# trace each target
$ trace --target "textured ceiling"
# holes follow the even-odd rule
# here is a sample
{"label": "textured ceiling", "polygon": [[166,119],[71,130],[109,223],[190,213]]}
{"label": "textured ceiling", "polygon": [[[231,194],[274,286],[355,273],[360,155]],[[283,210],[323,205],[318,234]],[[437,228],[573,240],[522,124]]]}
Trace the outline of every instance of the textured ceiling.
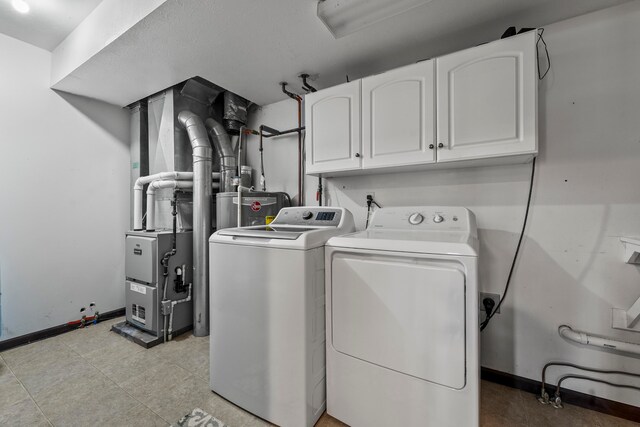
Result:
{"label": "textured ceiling", "polygon": [[285,99],[277,83],[281,81],[290,81],[292,90],[300,90],[298,74],[304,71],[314,75],[312,84],[322,88],[344,82],[347,75],[353,79],[496,39],[509,25],[535,27],[625,2],[620,0],[436,0],[337,40],[317,18],[315,0],[282,0],[272,1],[236,0],[169,0],[98,53],[54,84],[55,88],[124,106],[190,77],[198,75],[262,105]]}
{"label": "textured ceiling", "polygon": [[12,7],[11,0],[0,0],[0,32],[12,37],[42,48],[50,52],[103,0],[26,0],[30,7],[30,12],[26,14],[19,13]]}

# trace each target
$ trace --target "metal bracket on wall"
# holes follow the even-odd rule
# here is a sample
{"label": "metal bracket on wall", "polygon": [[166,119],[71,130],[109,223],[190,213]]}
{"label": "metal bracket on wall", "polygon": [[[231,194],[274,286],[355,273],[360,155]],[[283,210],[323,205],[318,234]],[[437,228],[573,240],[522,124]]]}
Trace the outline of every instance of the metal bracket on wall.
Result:
{"label": "metal bracket on wall", "polygon": [[[614,308],[612,311],[612,328],[625,330],[629,331],[640,332],[640,329],[636,328],[640,319],[640,298],[638,298],[629,309]],[[624,255],[624,262],[631,264],[636,264],[640,265],[640,238],[622,237],[621,240],[623,243],[625,252]]]}

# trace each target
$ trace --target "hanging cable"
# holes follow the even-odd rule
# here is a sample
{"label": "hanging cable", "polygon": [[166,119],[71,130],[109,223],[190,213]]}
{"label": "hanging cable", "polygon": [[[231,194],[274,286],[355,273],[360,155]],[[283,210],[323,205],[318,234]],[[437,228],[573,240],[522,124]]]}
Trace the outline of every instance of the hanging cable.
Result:
{"label": "hanging cable", "polygon": [[502,296],[502,297],[495,308],[491,313],[487,313],[485,320],[480,324],[480,331],[483,331],[487,326],[495,314],[500,308],[507,295],[521,246],[524,237],[531,204],[532,194],[535,175],[536,163],[536,158],[534,157],[531,168],[531,173],[529,189],[523,224],[509,272],[508,276]]}
{"label": "hanging cable", "polygon": [[[551,67],[551,63],[547,45],[543,37],[544,28],[538,28],[538,38],[536,44],[536,60],[539,80],[543,80],[549,71]],[[542,42],[545,50],[547,62],[547,68],[544,73],[541,73],[540,62],[537,54],[540,42]]]}
{"label": "hanging cable", "polygon": [[259,141],[260,163],[260,183],[261,189],[262,191],[266,191],[266,182],[264,166],[263,145],[263,128],[262,124],[259,128]]}
{"label": "hanging cable", "polygon": [[318,206],[322,206],[323,204],[323,190],[322,177],[321,174],[318,178],[318,185],[316,195],[316,199],[318,202]]}
{"label": "hanging cable", "polygon": [[366,198],[367,207],[366,222],[365,229],[369,228],[368,227],[370,216],[371,208],[373,204],[379,208],[383,208],[374,200],[372,195],[367,195]]}

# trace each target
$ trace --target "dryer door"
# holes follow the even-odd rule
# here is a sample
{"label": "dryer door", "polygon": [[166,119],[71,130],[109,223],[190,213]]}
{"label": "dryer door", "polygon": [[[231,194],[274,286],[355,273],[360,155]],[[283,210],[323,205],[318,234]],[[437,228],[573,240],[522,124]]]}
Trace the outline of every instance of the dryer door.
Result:
{"label": "dryer door", "polygon": [[457,389],[463,388],[466,382],[465,361],[465,275],[461,265],[453,262],[408,256],[384,255],[362,255],[337,251],[332,258],[331,288],[332,344],[337,351],[373,364],[434,383]]}

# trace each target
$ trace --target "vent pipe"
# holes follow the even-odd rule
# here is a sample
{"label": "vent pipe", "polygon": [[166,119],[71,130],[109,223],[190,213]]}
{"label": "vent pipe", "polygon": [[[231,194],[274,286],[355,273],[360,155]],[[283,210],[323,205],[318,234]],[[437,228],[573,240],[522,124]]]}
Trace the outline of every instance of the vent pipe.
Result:
{"label": "vent pipe", "polygon": [[179,113],[178,118],[179,123],[187,130],[193,153],[193,264],[194,268],[193,281],[193,331],[194,336],[200,337],[209,335],[209,316],[208,307],[209,303],[208,262],[208,239],[211,233],[211,204],[212,188],[211,184],[212,168],[212,149],[208,138],[206,129],[201,119],[191,111],[186,110]]}
{"label": "vent pipe", "polygon": [[250,102],[234,93],[227,91],[224,94],[223,104],[224,108],[223,115],[223,120],[224,128],[232,135],[239,135],[241,127],[247,124],[248,109]]}
{"label": "vent pipe", "polygon": [[218,153],[220,160],[220,170],[221,174],[220,183],[220,192],[229,192],[234,191],[233,179],[236,173],[237,169],[236,157],[233,150],[228,133],[221,124],[211,118],[210,118],[205,121],[206,127],[209,131],[214,145]]}
{"label": "vent pipe", "polygon": [[193,186],[192,181],[184,180],[186,181],[173,180],[175,179],[169,180],[159,179],[151,182],[148,187],[147,192],[147,216],[146,231],[154,231],[155,217],[155,196],[156,190],[169,188],[174,189],[186,189],[191,190]]}
{"label": "vent pipe", "polygon": [[179,180],[190,180],[194,177],[192,172],[163,172],[155,174],[140,177],[136,180],[133,188],[134,194],[134,220],[133,231],[143,230],[142,221],[142,209],[143,211],[142,202],[142,197],[144,185],[148,184],[156,180],[164,180],[168,179]]}

